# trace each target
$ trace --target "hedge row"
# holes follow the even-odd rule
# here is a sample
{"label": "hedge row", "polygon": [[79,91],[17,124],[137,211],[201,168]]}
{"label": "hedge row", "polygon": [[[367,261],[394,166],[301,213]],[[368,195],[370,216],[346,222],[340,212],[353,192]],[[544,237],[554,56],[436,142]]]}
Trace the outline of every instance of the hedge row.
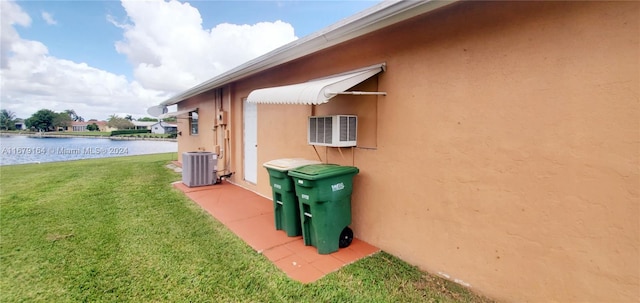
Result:
{"label": "hedge row", "polygon": [[121,135],[130,134],[149,133],[151,133],[151,130],[147,129],[128,129],[124,130],[116,130],[111,132],[111,136]]}

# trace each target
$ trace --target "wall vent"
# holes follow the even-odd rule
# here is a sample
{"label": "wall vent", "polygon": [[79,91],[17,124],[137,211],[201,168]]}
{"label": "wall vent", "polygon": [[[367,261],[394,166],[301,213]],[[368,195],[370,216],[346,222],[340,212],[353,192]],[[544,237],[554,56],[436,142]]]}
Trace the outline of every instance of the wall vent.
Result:
{"label": "wall vent", "polygon": [[182,181],[186,186],[191,187],[211,185],[216,183],[217,179],[217,175],[216,171],[217,167],[217,155],[210,152],[186,152],[182,154]]}
{"label": "wall vent", "polygon": [[357,134],[357,116],[353,115],[335,115],[331,116],[311,116],[308,120],[308,144],[313,145],[317,145],[333,147],[349,147],[356,146]]}

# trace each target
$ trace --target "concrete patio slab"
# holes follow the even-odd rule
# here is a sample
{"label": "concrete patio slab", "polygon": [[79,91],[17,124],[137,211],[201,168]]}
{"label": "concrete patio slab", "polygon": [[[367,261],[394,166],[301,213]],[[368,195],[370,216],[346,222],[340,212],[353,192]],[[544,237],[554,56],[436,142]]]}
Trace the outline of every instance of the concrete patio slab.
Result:
{"label": "concrete patio slab", "polygon": [[314,282],[327,274],[335,271],[346,265],[378,252],[378,248],[358,239],[354,239],[351,245],[331,254],[323,255],[318,254],[316,248],[311,246],[305,246],[301,236],[293,237],[288,237],[284,231],[275,229],[273,206],[272,201],[245,189],[225,181],[215,185],[189,188],[181,182],[173,182],[173,187],[181,191],[215,218],[225,225],[233,232],[259,253],[263,254],[291,278],[303,283]]}

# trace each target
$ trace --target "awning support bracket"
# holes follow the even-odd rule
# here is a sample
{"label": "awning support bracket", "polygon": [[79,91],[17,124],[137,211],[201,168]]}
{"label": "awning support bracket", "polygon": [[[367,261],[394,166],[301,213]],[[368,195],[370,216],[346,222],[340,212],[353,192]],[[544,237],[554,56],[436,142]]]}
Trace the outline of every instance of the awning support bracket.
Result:
{"label": "awning support bracket", "polygon": [[346,91],[344,92],[332,92],[328,93],[329,96],[342,95],[381,95],[385,96],[388,94],[385,92],[374,92],[354,91]]}

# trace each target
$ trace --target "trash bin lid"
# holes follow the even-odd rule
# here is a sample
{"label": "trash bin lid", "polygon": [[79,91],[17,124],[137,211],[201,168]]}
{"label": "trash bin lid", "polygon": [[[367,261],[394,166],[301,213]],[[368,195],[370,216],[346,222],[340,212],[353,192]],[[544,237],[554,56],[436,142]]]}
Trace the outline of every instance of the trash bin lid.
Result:
{"label": "trash bin lid", "polygon": [[264,163],[263,166],[269,168],[280,171],[286,171],[297,168],[303,166],[313,164],[320,164],[320,161],[304,159],[300,158],[285,158],[283,159],[278,159],[269,161]]}
{"label": "trash bin lid", "polygon": [[309,165],[297,168],[289,172],[290,177],[291,176],[309,180],[315,180],[322,179],[338,175],[349,174],[354,173],[358,174],[359,170],[357,167],[349,166],[342,166],[334,164],[317,164],[313,165]]}

